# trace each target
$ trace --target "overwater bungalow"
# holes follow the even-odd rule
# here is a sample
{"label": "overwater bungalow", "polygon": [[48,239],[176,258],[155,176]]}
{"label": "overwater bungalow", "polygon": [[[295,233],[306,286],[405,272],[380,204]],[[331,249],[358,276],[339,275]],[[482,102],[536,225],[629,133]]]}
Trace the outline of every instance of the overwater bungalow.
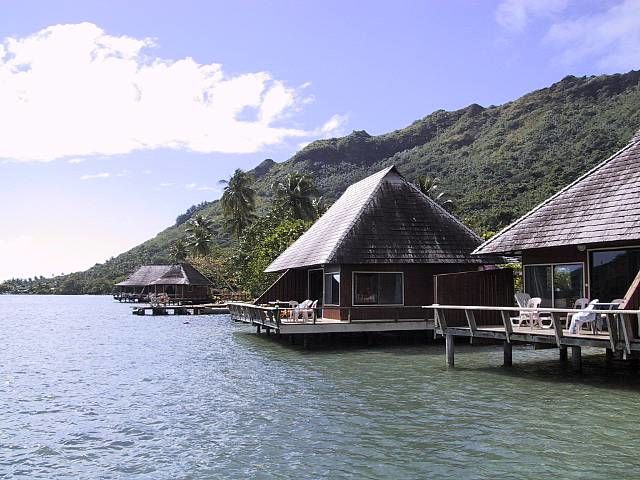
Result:
{"label": "overwater bungalow", "polygon": [[[481,239],[452,215],[410,183],[392,166],[351,185],[329,210],[271,264],[265,271],[281,273],[276,282],[255,301],[260,307],[230,307],[235,317],[284,333],[420,330],[433,329],[433,322],[421,306],[434,302],[434,275],[483,270],[504,261],[500,256],[471,254],[481,243]],[[274,307],[279,307],[278,318],[274,318]]]}
{"label": "overwater bungalow", "polygon": [[[509,342],[518,340],[554,344],[566,355],[566,346],[574,346],[579,359],[579,346],[598,346],[627,355],[640,351],[639,327],[640,263],[640,130],[626,146],[517,220],[474,251],[477,255],[500,254],[520,257],[523,265],[525,298],[541,299],[528,306],[536,308],[509,314],[503,310],[503,325],[494,329],[479,328],[471,322],[464,328],[450,328],[445,318],[454,308],[440,307],[444,333],[467,336],[481,336],[504,339]],[[570,323],[576,313],[590,331]],[[589,310],[599,313],[576,312],[589,304]],[[523,316],[532,316],[539,321],[521,321]],[[483,310],[466,308],[467,314]]]}
{"label": "overwater bungalow", "polygon": [[151,296],[164,296],[171,302],[206,302],[209,298],[209,289],[213,283],[188,263],[180,263],[175,265],[158,265],[142,266],[127,279],[116,284],[115,298],[121,301],[148,301]]}

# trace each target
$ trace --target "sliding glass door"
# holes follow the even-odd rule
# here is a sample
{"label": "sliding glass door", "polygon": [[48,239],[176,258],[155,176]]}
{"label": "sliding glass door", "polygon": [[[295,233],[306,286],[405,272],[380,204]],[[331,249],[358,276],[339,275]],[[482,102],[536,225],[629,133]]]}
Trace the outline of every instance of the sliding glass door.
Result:
{"label": "sliding glass door", "polygon": [[610,302],[615,299],[623,298],[640,269],[640,248],[631,248],[627,249],[593,251],[590,252],[590,266],[591,296],[598,299],[602,302]]}
{"label": "sliding glass door", "polygon": [[524,265],[524,272],[525,292],[532,297],[540,297],[542,300],[541,306],[545,307],[564,308],[572,308],[577,299],[584,297],[584,271],[583,264],[577,263],[574,264]]}

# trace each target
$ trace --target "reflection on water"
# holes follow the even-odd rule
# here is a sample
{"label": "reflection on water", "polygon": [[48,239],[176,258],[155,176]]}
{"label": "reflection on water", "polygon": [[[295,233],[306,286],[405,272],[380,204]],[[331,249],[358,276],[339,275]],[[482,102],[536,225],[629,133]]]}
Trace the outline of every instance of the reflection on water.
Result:
{"label": "reflection on water", "polygon": [[514,348],[514,368],[501,369],[502,350],[494,347],[457,347],[456,369],[447,370],[440,345],[414,345],[361,348],[349,347],[306,351],[254,335],[248,328],[232,323],[228,317],[191,317],[186,325],[183,317],[140,317],[131,315],[129,307],[114,303],[107,297],[0,297],[3,347],[0,351],[0,477],[49,478],[422,478],[637,478],[640,474],[638,421],[639,376],[632,367],[609,369],[599,351],[584,351],[582,375],[570,372],[557,363],[557,351]]}

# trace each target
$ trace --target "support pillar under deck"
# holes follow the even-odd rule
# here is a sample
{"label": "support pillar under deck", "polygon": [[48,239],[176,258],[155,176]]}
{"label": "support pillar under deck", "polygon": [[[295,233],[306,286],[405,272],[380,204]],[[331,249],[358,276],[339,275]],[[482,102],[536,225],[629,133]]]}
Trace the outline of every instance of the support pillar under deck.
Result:
{"label": "support pillar under deck", "polygon": [[580,346],[572,346],[571,349],[571,363],[573,368],[577,371],[581,371],[582,367],[581,348]]}
{"label": "support pillar under deck", "polygon": [[452,334],[446,334],[445,339],[446,362],[448,367],[453,367],[454,365],[455,350],[454,343],[454,338]]}
{"label": "support pillar under deck", "polygon": [[512,344],[509,342],[505,341],[503,345],[503,364],[506,368],[512,366]]}

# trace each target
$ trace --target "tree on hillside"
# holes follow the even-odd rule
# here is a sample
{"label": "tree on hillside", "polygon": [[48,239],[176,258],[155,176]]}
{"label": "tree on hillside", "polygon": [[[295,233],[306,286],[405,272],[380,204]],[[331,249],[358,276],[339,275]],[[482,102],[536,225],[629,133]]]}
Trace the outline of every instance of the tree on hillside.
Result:
{"label": "tree on hillside", "polygon": [[173,261],[177,262],[181,262],[186,259],[188,254],[186,245],[181,239],[177,239],[172,246],[169,253]]}
{"label": "tree on hillside", "polygon": [[449,208],[452,204],[451,200],[446,198],[446,192],[440,190],[439,184],[439,180],[437,177],[433,177],[426,175],[422,175],[417,178],[415,185],[420,191],[431,199],[445,208]]}
{"label": "tree on hillside", "polygon": [[187,246],[191,253],[195,257],[208,255],[211,251],[212,243],[211,223],[207,218],[202,215],[196,215],[188,222],[188,226],[186,230],[187,236],[186,240]]}
{"label": "tree on hillside", "polygon": [[255,180],[254,176],[240,169],[236,169],[232,177],[228,180],[221,180],[220,183],[225,184],[224,192],[221,198],[221,205],[223,210],[223,214],[231,232],[239,239],[242,233],[252,222],[255,218],[255,207],[256,193],[253,187]]}
{"label": "tree on hillside", "polygon": [[275,206],[283,212],[295,219],[308,220],[316,218],[316,212],[314,206],[314,198],[318,196],[318,191],[311,176],[307,174],[302,174],[298,172],[292,172],[284,177],[281,181],[275,182],[272,186],[275,199]]}
{"label": "tree on hillside", "polygon": [[330,206],[328,202],[326,201],[324,197],[320,196],[312,199],[312,203],[314,212],[314,220],[318,219],[328,210]]}

